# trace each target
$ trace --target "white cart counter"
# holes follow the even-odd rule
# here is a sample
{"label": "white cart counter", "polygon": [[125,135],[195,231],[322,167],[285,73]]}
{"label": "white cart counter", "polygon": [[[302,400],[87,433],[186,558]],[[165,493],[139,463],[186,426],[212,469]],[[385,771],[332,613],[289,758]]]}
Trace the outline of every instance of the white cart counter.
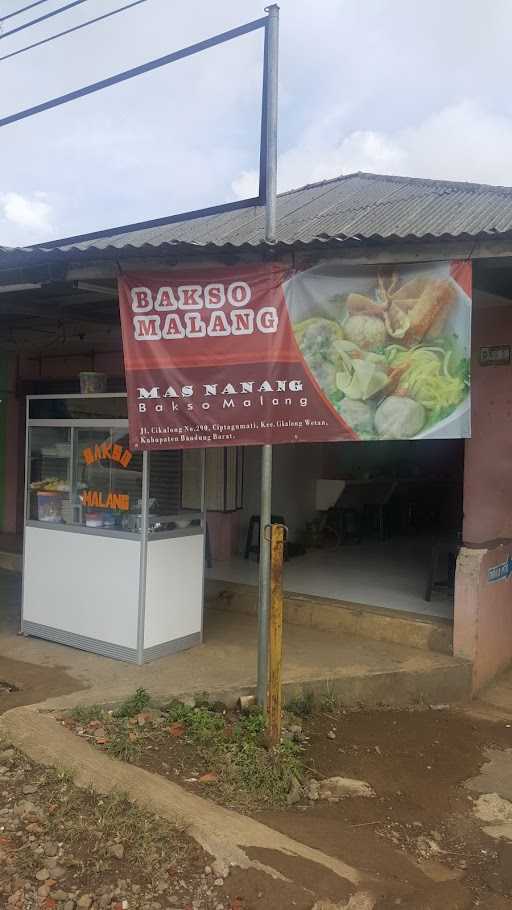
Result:
{"label": "white cart counter", "polygon": [[203,452],[183,460],[180,452],[132,454],[128,449],[125,396],[98,396],[36,397],[28,399],[27,426],[26,519],[25,523],[22,632],[122,660],[140,663],[187,648],[202,641],[205,522],[203,509],[196,511],[181,508],[182,490],[196,483],[203,503],[204,467]]}

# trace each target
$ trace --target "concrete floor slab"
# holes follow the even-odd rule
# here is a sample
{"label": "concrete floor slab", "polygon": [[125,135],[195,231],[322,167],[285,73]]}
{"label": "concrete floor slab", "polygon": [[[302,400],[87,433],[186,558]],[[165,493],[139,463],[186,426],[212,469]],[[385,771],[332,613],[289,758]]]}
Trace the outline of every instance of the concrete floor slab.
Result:
{"label": "concrete floor slab", "polygon": [[[448,619],[453,618],[453,592],[435,588],[430,602],[425,601],[424,596],[430,561],[431,541],[423,538],[395,539],[382,542],[370,541],[329,550],[321,549],[309,550],[305,555],[292,558],[284,565],[284,588],[291,592],[430,616],[436,616]],[[246,560],[238,556],[224,562],[219,562],[206,572],[207,578],[245,584],[258,584],[258,566],[254,559]]]}
{"label": "concrete floor slab", "polygon": [[[0,668],[2,658],[66,670],[86,690],[61,697],[59,704],[116,701],[143,685],[155,698],[201,691],[238,691],[254,687],[256,680],[257,623],[254,617],[213,610],[207,619],[204,643],[188,651],[160,659],[140,667],[37,639],[31,639],[18,635],[20,588],[17,576],[0,572]],[[309,686],[318,689],[334,688],[346,705],[362,703],[404,705],[427,701],[459,701],[467,697],[469,689],[469,665],[451,657],[387,642],[368,640],[347,635],[334,636],[329,631],[290,625],[285,628],[284,657],[284,681],[291,687]]]}

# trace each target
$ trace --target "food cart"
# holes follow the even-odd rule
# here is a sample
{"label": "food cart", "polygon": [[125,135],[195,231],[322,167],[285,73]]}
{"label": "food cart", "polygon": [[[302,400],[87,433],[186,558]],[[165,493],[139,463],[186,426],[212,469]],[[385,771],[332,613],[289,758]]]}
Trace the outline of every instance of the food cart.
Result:
{"label": "food cart", "polygon": [[[132,452],[129,446],[126,395],[108,394],[27,397],[26,472],[22,625],[23,633],[123,660],[140,663],[196,645],[202,638],[205,529],[204,496],[204,453],[197,449],[184,460],[182,451]],[[199,509],[184,508],[182,504],[195,489]]]}

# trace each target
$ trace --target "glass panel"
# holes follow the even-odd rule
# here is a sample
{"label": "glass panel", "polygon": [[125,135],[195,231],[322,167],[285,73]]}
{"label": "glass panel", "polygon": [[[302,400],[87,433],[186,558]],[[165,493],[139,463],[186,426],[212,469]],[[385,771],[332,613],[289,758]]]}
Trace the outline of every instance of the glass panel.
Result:
{"label": "glass panel", "polygon": [[40,399],[36,398],[29,401],[29,419],[63,420],[84,419],[127,419],[127,397],[107,397],[84,397],[72,398]]}
{"label": "glass panel", "polygon": [[150,532],[181,529],[200,526],[201,522],[202,460],[200,450],[191,450],[186,452],[176,451],[167,451],[151,453],[149,457],[149,509],[148,528]]}
{"label": "glass panel", "polygon": [[74,478],[73,519],[75,523],[87,527],[127,531],[137,533],[141,528],[142,484],[142,454],[130,452],[128,432],[122,429],[78,428],[74,430]]}
{"label": "glass panel", "polygon": [[41,428],[31,428],[29,433],[28,476],[27,519],[61,524],[72,522],[71,493],[71,430],[67,428]]}

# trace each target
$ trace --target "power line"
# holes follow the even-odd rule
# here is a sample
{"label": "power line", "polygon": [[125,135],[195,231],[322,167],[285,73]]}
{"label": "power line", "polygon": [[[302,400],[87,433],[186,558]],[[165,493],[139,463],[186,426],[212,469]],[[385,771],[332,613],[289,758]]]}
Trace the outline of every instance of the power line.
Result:
{"label": "power line", "polygon": [[4,16],[0,17],[0,24],[7,20],[12,18],[37,6],[45,2],[49,2],[49,0],[35,0],[31,3]]}
{"label": "power line", "polygon": [[[122,12],[147,1],[148,0],[133,0],[133,2],[95,18],[89,20],[59,33],[53,35],[0,57],[0,62],[8,59],[35,48],[50,42],[56,39],[74,32],[105,19]],[[37,1],[42,3],[42,0]]]}
{"label": "power line", "polygon": [[0,35],[0,39],[5,38],[40,22],[57,15],[82,3],[87,2],[87,0],[72,0],[74,1],[67,4],[26,23]]}
{"label": "power line", "polygon": [[207,39],[182,49],[84,87],[16,113],[0,119],[0,127],[5,126],[101,90],[128,80],[176,61],[195,54],[261,28],[265,28],[268,20],[266,16]]}

